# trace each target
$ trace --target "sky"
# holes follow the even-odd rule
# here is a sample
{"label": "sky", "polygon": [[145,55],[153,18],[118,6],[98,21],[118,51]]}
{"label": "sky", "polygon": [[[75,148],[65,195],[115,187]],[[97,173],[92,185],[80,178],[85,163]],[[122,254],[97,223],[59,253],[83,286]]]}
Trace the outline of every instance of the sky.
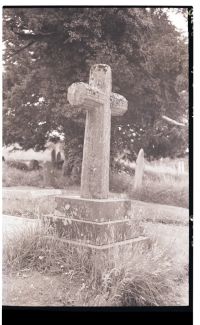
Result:
{"label": "sky", "polygon": [[175,13],[171,10],[170,9],[169,18],[171,21],[176,27],[179,31],[184,33],[185,36],[187,36],[188,30],[188,22],[183,16],[181,13]]}

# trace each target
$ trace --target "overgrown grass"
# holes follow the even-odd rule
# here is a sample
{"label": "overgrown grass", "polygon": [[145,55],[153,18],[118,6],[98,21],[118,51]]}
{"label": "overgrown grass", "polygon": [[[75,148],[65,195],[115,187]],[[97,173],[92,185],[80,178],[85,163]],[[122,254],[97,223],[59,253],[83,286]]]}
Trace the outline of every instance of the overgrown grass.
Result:
{"label": "overgrown grass", "polygon": [[43,215],[53,213],[55,208],[55,204],[54,199],[53,197],[43,196],[35,198],[33,198],[26,196],[23,192],[21,198],[15,198],[13,194],[11,197],[4,197],[3,200],[3,213],[7,215],[21,216],[35,219],[39,218]]}
{"label": "overgrown grass", "polygon": [[[120,174],[110,174],[110,191],[120,193],[125,193],[132,199],[136,199],[144,201],[177,206],[188,208],[189,196],[189,180],[187,175],[170,175],[158,174],[158,176],[147,174],[144,175],[142,189],[138,190],[134,190],[134,177],[124,172]],[[43,171],[41,170],[28,172],[9,167],[4,164],[3,169],[3,186],[7,187],[12,186],[35,186],[43,188],[50,187],[44,182]],[[63,176],[61,171],[57,169],[54,188],[63,189],[71,188],[74,184],[72,179]]]}
{"label": "overgrown grass", "polygon": [[142,187],[139,191],[134,189],[134,176],[131,176],[125,173],[119,174],[111,174],[110,181],[110,187],[112,191],[119,192],[126,192],[131,199],[135,199],[143,201],[164,204],[178,206],[188,208],[189,202],[189,181],[188,176],[184,175],[177,176],[167,175],[151,176],[153,175],[144,175],[143,180]]}
{"label": "overgrown grass", "polygon": [[181,265],[176,263],[176,253],[172,255],[169,247],[158,246],[157,241],[153,242],[148,251],[141,248],[133,251],[132,259],[128,258],[113,268],[108,264],[101,268],[101,274],[97,275],[94,271],[94,261],[92,253],[87,250],[80,248],[71,248],[61,241],[56,240],[56,237],[48,237],[55,234],[51,228],[31,228],[19,236],[14,238],[8,238],[4,241],[3,254],[3,269],[6,274],[20,272],[24,270],[36,271],[47,274],[66,274],[71,277],[72,285],[84,279],[78,296],[79,301],[76,303],[83,306],[161,306],[178,305],[180,301],[179,285],[183,282],[187,275],[187,262],[183,261]]}
{"label": "overgrown grass", "polygon": [[[31,171],[26,171],[11,167],[6,164],[8,163],[4,163],[3,165],[2,178],[2,184],[4,187],[19,186],[30,186],[43,188],[50,187],[49,184],[45,184],[44,176],[44,172],[43,169]],[[55,170],[54,172],[55,176],[54,183],[54,188],[56,188],[63,189],[72,185],[73,185],[73,182],[69,177],[63,176],[62,170]]]}
{"label": "overgrown grass", "polygon": [[81,275],[82,272],[86,274],[87,267],[84,258],[81,254],[76,254],[77,252],[71,248],[67,247],[62,241],[58,241],[56,238],[54,229],[50,227],[37,225],[36,227],[28,226],[25,232],[9,237],[10,236],[4,237],[3,256],[3,267],[4,271],[10,273],[19,271],[25,269],[30,269],[44,273],[57,274],[69,271],[74,267],[74,271]]}
{"label": "overgrown grass", "polygon": [[33,186],[42,187],[43,185],[43,177],[42,172],[41,170],[33,171],[25,171],[10,167],[5,163],[3,164],[2,177],[2,185],[6,187],[15,186]]}

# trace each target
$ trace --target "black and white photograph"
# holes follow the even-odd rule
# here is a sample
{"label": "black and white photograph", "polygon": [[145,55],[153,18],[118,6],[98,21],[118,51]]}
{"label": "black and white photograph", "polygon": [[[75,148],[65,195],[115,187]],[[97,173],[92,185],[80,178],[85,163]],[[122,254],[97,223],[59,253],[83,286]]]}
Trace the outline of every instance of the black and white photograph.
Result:
{"label": "black and white photograph", "polygon": [[190,209],[191,193],[190,168],[191,150],[190,135],[192,110],[191,103],[192,94],[191,57],[193,22],[193,8],[184,6],[45,6],[4,6],[2,10],[2,81],[2,231],[2,306],[23,307],[138,307],[189,307],[191,302],[191,231],[193,218]]}

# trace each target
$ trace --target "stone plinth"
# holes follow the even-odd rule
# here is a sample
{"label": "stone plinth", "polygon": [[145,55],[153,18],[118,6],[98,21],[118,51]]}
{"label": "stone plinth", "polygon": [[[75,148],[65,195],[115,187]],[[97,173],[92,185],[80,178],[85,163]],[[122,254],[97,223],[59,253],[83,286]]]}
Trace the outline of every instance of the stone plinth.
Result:
{"label": "stone plinth", "polygon": [[44,220],[54,227],[59,238],[74,245],[91,248],[97,250],[106,251],[111,249],[115,252],[121,250],[118,246],[123,247],[144,242],[143,229],[140,225],[140,222],[132,217],[131,210],[131,201],[123,199],[110,199],[100,200],[79,198],[64,196],[57,196],[55,199],[56,206],[54,215],[49,215],[44,217]]}

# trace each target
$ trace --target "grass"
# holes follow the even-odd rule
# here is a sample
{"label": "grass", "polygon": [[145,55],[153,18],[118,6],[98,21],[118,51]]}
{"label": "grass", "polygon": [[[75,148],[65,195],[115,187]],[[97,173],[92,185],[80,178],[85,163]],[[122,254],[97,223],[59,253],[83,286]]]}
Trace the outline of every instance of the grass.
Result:
{"label": "grass", "polygon": [[[19,186],[27,186],[38,187],[43,188],[50,187],[49,184],[45,184],[44,175],[43,169],[38,170],[30,171],[19,170],[19,169],[8,166],[7,163],[3,163],[2,178],[2,184],[4,187]],[[65,176],[63,176],[62,170],[55,170],[54,173],[54,187],[57,188],[63,189],[72,185],[73,185],[72,181],[69,177]]]}
{"label": "grass", "polygon": [[23,234],[15,235],[15,237],[8,237],[4,238],[4,249],[3,256],[4,270],[7,272],[13,272],[19,271],[25,269],[31,269],[39,272],[44,273],[48,272],[52,274],[58,274],[66,271],[70,269],[73,265],[77,272],[82,273],[79,266],[86,267],[84,263],[78,263],[77,258],[73,252],[66,248],[66,247],[62,242],[57,240],[54,238],[55,232],[51,227],[32,227],[27,227],[26,231]]}
{"label": "grass", "polygon": [[[66,287],[70,280],[70,287],[76,286],[76,294],[75,304],[85,306],[164,306],[177,305],[181,304],[180,287],[187,277],[188,267],[188,262],[185,258],[177,263],[177,259],[180,252],[170,245],[159,245],[156,237],[148,250],[141,248],[133,252],[133,258],[131,259],[125,256],[125,261],[112,268],[110,264],[105,264],[98,275],[94,271],[94,257],[92,253],[82,248],[73,248],[68,246],[50,235],[55,235],[53,228],[29,228],[22,234],[13,238],[5,238],[3,250],[3,270],[4,274],[11,274],[22,273],[26,270],[52,276],[56,275],[62,277],[62,288]],[[65,299],[65,304],[68,304]],[[74,302],[74,295],[72,299]]]}
{"label": "grass", "polygon": [[[98,306],[157,306],[184,305],[186,300],[183,296],[187,296],[188,260],[188,230],[187,226],[181,226],[144,222],[143,226],[146,233],[152,241],[149,249],[138,249],[133,252],[132,259],[129,258],[128,253],[124,257],[124,261],[113,267],[109,262],[103,266],[100,273],[96,273],[94,269],[94,257],[92,253],[82,248],[73,248],[56,239],[53,229],[49,227],[33,228],[28,228],[22,233],[13,237],[4,237],[3,254],[3,268],[4,276],[14,277],[18,274],[22,276],[27,272],[31,274],[36,274],[35,280],[43,286],[43,276],[49,276],[52,282],[56,276],[59,280],[58,290],[52,290],[50,285],[44,288],[47,298],[47,306],[55,304],[55,298],[51,296],[59,293],[63,305]],[[128,197],[145,201],[184,207],[188,207],[188,177],[184,175],[175,176],[169,175],[145,175],[143,181],[143,188],[139,191],[134,191],[134,177],[124,173],[110,175],[110,190],[116,193],[125,193]],[[34,199],[26,197],[22,199],[5,198],[3,209],[7,214],[21,215],[35,218],[54,209],[54,202],[46,197],[40,197],[40,204]],[[45,187],[42,170],[29,172],[19,170],[8,166],[4,162],[3,167],[3,186],[28,186]],[[70,180],[63,177],[61,171],[57,171],[57,179],[56,188],[72,188]],[[24,293],[23,282],[20,287]],[[38,299],[39,293],[36,293],[36,303]],[[27,300],[30,295],[28,289]]]}
{"label": "grass", "polygon": [[14,186],[33,186],[42,187],[43,185],[43,177],[42,172],[41,170],[35,171],[25,171],[10,167],[5,163],[3,163],[2,178],[2,182],[3,186],[7,187]]}
{"label": "grass", "polygon": [[144,175],[142,187],[139,191],[134,189],[134,176],[131,176],[125,173],[120,174],[111,174],[110,181],[110,187],[112,191],[119,192],[126,192],[130,198],[147,202],[171,205],[188,208],[189,202],[189,181],[188,176],[184,175],[177,176],[167,175],[151,176],[153,175]]}
{"label": "grass", "polygon": [[7,197],[3,198],[3,213],[8,215],[21,216],[36,219],[40,217],[45,214],[48,214],[53,212],[55,208],[54,198],[43,196],[35,198],[27,197],[23,194],[20,199],[18,198],[14,198],[13,196],[9,198]]}
{"label": "grass", "polygon": [[[158,176],[145,174],[143,180],[143,185],[141,190],[134,190],[134,177],[126,173],[116,174],[110,173],[110,191],[120,193],[125,193],[132,199],[137,199],[143,201],[177,206],[187,208],[189,204],[189,180],[187,175],[170,175],[158,174]],[[49,185],[45,183],[42,170],[28,172],[9,167],[4,162],[3,171],[3,186],[7,187],[14,186],[34,186],[42,188],[49,187]],[[54,188],[65,189],[71,188],[74,185],[71,179],[62,175],[62,171],[58,170],[55,173]]]}

